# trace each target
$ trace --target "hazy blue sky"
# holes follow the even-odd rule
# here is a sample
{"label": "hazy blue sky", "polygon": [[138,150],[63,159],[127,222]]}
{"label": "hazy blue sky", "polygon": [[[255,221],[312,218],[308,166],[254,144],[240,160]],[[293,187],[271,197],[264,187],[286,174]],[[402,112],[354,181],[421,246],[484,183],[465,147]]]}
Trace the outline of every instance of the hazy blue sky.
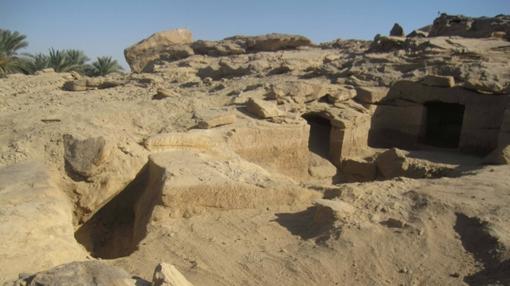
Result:
{"label": "hazy blue sky", "polygon": [[184,27],[191,30],[195,39],[219,39],[236,34],[260,34],[272,32],[293,33],[305,35],[316,42],[321,42],[341,38],[371,39],[376,33],[387,34],[395,21],[399,22],[407,32],[413,29],[432,23],[439,11],[454,14],[463,14],[473,16],[494,16],[498,14],[510,14],[510,0],[360,0],[338,1],[328,0],[305,1],[297,0],[209,0],[167,1],[159,0],[136,1],[124,0],[52,0],[0,0],[0,29],[16,30],[27,35],[30,44],[25,52],[45,52],[52,47],[59,49],[74,48],[83,50],[92,58],[104,55],[111,55],[125,65],[123,54],[124,48],[155,32],[171,28]]}

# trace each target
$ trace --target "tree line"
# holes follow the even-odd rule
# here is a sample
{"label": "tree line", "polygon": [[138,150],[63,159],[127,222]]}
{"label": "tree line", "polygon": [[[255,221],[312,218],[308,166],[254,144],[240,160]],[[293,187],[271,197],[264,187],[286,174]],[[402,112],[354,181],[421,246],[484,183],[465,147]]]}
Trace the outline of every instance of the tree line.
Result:
{"label": "tree line", "polygon": [[29,53],[19,53],[19,50],[28,46],[28,42],[26,36],[16,31],[13,31],[0,29],[0,78],[12,73],[16,73],[33,74],[41,70],[52,67],[55,72],[69,72],[73,71],[90,76],[104,76],[111,73],[123,71],[117,61],[108,56],[102,57],[98,57],[94,62],[89,63],[90,60],[83,51],[74,49],[59,50],[51,48],[47,53],[27,54]]}

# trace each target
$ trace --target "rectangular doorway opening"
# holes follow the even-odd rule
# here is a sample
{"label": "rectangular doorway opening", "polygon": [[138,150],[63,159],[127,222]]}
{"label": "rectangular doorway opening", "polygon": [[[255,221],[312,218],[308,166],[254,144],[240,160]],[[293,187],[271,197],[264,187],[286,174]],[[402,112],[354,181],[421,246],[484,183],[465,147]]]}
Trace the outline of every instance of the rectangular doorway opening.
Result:
{"label": "rectangular doorway opening", "polygon": [[446,148],[457,148],[459,144],[465,108],[464,105],[453,103],[447,103],[436,101],[432,102],[425,103],[426,111],[426,125],[424,143],[432,146]]}
{"label": "rectangular doorway opening", "polygon": [[310,151],[328,160],[330,159],[330,149],[329,151],[331,123],[329,119],[325,118],[319,114],[315,113],[307,113],[302,116],[307,122],[310,126],[309,145]]}

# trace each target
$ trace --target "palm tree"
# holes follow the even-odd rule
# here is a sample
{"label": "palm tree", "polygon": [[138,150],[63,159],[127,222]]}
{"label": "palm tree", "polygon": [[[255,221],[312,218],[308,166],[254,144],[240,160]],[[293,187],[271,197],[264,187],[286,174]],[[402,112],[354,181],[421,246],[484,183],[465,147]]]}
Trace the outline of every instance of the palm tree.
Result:
{"label": "palm tree", "polygon": [[41,53],[33,55],[29,54],[26,54],[26,57],[24,61],[25,63],[23,68],[26,73],[31,74],[32,74],[38,71],[49,67],[49,56]]}
{"label": "palm tree", "polygon": [[68,72],[72,71],[83,72],[85,68],[86,63],[89,59],[82,51],[76,50],[56,50],[52,48],[49,50],[48,59],[48,67],[52,68],[57,72]]}
{"label": "palm tree", "polygon": [[0,77],[2,77],[6,75],[7,74],[15,72],[18,70],[18,62],[14,59],[3,54],[0,54]]}
{"label": "palm tree", "polygon": [[0,53],[9,56],[14,56],[19,49],[23,48],[28,46],[28,42],[26,40],[26,36],[21,34],[18,32],[12,32],[8,30],[0,30]]}
{"label": "palm tree", "polygon": [[69,50],[65,50],[65,54],[67,66],[67,71],[73,71],[84,72],[85,66],[86,68],[86,62],[90,60],[89,59],[85,54],[83,51],[72,49]]}
{"label": "palm tree", "polygon": [[98,57],[96,61],[92,63],[92,64],[89,69],[88,74],[92,76],[104,76],[108,74],[116,72],[121,72],[122,68],[118,63],[116,60],[112,59],[112,57]]}
{"label": "palm tree", "polygon": [[12,32],[8,30],[0,30],[0,76],[5,76],[6,74],[15,72],[22,71],[23,62],[17,55],[17,51],[22,48],[28,46],[28,42],[26,40],[26,36],[21,34],[18,32]]}

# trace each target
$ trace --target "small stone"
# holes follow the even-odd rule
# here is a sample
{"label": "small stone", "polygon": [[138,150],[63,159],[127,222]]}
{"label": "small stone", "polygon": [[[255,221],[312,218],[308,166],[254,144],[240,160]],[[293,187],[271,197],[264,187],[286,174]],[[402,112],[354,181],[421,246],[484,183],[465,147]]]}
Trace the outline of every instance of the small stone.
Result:
{"label": "small stone", "polygon": [[153,96],[153,99],[162,99],[170,97],[175,97],[179,95],[174,91],[169,89],[161,88],[160,88],[157,90],[157,94]]}
{"label": "small stone", "polygon": [[406,226],[406,223],[400,220],[394,218],[390,218],[385,221],[382,221],[381,224],[386,226],[390,228],[402,228]]}
{"label": "small stone", "polygon": [[210,77],[206,77],[202,80],[203,82],[203,83],[207,85],[211,85],[213,81],[214,80]]}
{"label": "small stone", "polygon": [[445,87],[450,88],[455,86],[455,79],[451,76],[450,76],[428,75],[423,78],[422,83],[423,84],[429,86],[441,87]]}
{"label": "small stone", "polygon": [[233,111],[217,110],[207,110],[209,111],[201,112],[194,115],[200,120],[196,127],[203,129],[207,129],[234,123],[236,120],[236,115]]}
{"label": "small stone", "polygon": [[357,92],[357,97],[356,95],[355,100],[361,103],[368,104],[374,104],[380,102],[388,94],[389,88],[385,87],[371,87],[361,86],[363,87],[358,87],[356,88]]}
{"label": "small stone", "polygon": [[152,285],[155,286],[192,286],[192,284],[177,270],[175,266],[170,264],[164,263],[159,263],[155,269],[153,277]]}
{"label": "small stone", "polygon": [[69,81],[64,83],[63,88],[64,90],[69,91],[83,91],[87,90],[87,80],[83,79],[78,79],[80,80],[75,80]]}
{"label": "small stone", "polygon": [[283,113],[274,103],[267,101],[259,99],[251,98],[250,97],[246,103],[246,105],[247,111],[252,114],[257,116],[258,117],[263,119],[275,117],[283,115]]}

